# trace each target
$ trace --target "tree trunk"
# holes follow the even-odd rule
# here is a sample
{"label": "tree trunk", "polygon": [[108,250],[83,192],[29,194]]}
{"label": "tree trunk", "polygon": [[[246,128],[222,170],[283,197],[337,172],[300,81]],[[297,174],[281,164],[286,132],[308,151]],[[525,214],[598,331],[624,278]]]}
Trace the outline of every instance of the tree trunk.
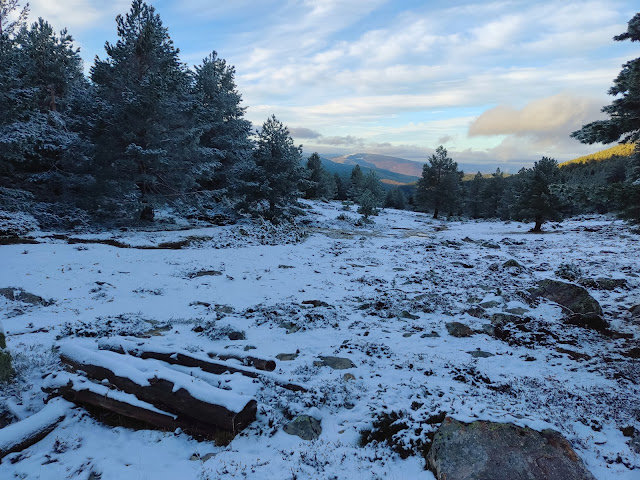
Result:
{"label": "tree trunk", "polygon": [[538,233],[542,231],[541,227],[543,222],[540,218],[536,218],[534,228],[530,231]]}
{"label": "tree trunk", "polygon": [[433,219],[438,219],[438,212],[439,214],[438,208],[435,208],[433,216]]}

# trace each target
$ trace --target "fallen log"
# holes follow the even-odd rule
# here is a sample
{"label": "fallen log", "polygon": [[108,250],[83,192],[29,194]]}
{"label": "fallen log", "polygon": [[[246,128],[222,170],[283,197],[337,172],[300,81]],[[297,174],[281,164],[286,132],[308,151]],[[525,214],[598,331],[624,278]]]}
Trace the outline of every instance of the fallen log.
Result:
{"label": "fallen log", "polygon": [[94,383],[81,376],[64,372],[59,372],[48,376],[42,390],[49,395],[49,400],[53,397],[61,397],[80,406],[89,407],[101,413],[113,413],[118,415],[118,424],[127,424],[119,419],[121,417],[143,423],[151,427],[166,431],[175,431],[178,427],[186,433],[198,438],[219,439],[219,429],[214,427],[207,423],[197,423],[161,410],[146,402],[139,400],[135,395],[112,389],[105,385]]}
{"label": "fallen log", "polygon": [[157,362],[151,362],[130,356],[125,357],[114,352],[90,350],[67,343],[60,348],[60,359],[74,371],[83,371],[90,377],[99,381],[106,380],[115,387],[138,398],[164,411],[177,414],[179,421],[201,423],[229,432],[236,433],[248,425],[255,419],[257,404],[254,399],[212,386],[201,380],[165,367]]}
{"label": "fallen log", "polygon": [[276,362],[273,360],[262,359],[249,355],[245,355],[239,352],[221,352],[209,351],[207,354],[209,358],[217,358],[223,361],[233,359],[241,361],[245,366],[249,366],[259,370],[271,372],[275,370],[276,366]]}
{"label": "fallen log", "polygon": [[127,353],[142,359],[154,359],[163,361],[170,364],[179,365],[194,368],[199,368],[206,372],[220,375],[224,373],[239,373],[247,377],[270,381],[283,388],[293,391],[300,391],[304,392],[308,390],[305,386],[295,383],[288,382],[275,375],[244,367],[213,361],[209,359],[197,357],[193,355],[160,348],[154,348],[124,340],[115,341],[103,341],[99,343],[99,348],[117,353],[123,354]]}
{"label": "fallen log", "polygon": [[47,404],[43,409],[28,418],[12,424],[0,429],[0,460],[8,454],[21,451],[35,444],[46,437],[67,415],[72,405],[62,399]]}

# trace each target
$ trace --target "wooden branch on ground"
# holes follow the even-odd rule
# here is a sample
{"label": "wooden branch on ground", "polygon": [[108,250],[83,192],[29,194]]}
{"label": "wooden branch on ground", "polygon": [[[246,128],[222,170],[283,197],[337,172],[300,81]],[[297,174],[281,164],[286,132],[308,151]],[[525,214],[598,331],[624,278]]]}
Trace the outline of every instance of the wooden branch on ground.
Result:
{"label": "wooden branch on ground", "polygon": [[23,420],[7,426],[0,430],[0,460],[10,453],[19,452],[35,444],[46,437],[65,417],[72,406],[63,400],[59,400],[48,404],[39,412]]}

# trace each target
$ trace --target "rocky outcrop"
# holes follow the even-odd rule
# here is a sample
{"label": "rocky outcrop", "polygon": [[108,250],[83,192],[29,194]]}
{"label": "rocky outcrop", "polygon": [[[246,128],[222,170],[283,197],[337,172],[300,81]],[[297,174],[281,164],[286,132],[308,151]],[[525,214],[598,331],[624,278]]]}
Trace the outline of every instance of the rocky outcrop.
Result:
{"label": "rocky outcrop", "polygon": [[427,457],[428,464],[438,480],[513,480],[517,479],[540,480],[595,480],[565,438],[553,430],[545,430],[541,432],[508,424],[480,421],[467,424],[448,417],[443,422],[435,435]]}

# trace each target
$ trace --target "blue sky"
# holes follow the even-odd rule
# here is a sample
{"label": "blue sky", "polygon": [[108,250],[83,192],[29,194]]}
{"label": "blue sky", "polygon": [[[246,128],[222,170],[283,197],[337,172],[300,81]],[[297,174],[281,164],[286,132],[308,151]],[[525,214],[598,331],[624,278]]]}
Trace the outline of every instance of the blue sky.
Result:
{"label": "blue sky", "polygon": [[[234,0],[226,2],[203,0],[155,1],[154,5],[186,63],[196,65],[213,49],[236,68],[236,82],[247,107],[247,118],[257,126],[273,113],[289,127],[296,142],[304,145],[305,152],[340,153],[372,152],[423,161],[442,143],[459,164],[479,166],[489,172],[498,166],[511,172],[544,156],[565,160],[596,150],[599,146],[585,146],[567,136],[583,124],[603,117],[599,109],[613,100],[606,93],[624,62],[640,56],[638,44],[611,41],[613,36],[626,30],[627,21],[638,11],[636,2],[611,0],[577,1],[508,1],[279,0]],[[80,48],[88,70],[96,55],[104,57],[104,41],[116,41],[114,15],[128,11],[130,1],[64,0],[31,0],[31,21],[41,15],[58,29],[66,26]]]}

